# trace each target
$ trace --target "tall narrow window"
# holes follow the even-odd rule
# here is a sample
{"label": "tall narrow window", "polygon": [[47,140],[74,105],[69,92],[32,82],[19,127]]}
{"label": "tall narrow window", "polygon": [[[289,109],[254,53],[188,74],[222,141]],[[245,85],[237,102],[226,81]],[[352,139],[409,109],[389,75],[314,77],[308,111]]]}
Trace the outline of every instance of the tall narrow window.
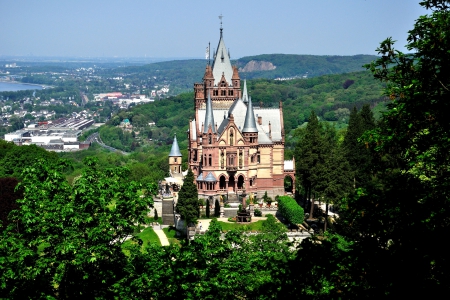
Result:
{"label": "tall narrow window", "polygon": [[209,144],[212,144],[212,138],[211,134],[209,134],[208,139]]}
{"label": "tall narrow window", "polygon": [[212,156],[210,153],[209,157],[209,161],[207,162],[209,162],[209,166],[212,166]]}
{"label": "tall narrow window", "polygon": [[230,136],[230,146],[233,146],[234,138],[233,131],[231,131]]}
{"label": "tall narrow window", "polygon": [[242,159],[243,154],[242,156],[242,151],[240,151],[239,154],[239,168],[242,168],[243,158]]}

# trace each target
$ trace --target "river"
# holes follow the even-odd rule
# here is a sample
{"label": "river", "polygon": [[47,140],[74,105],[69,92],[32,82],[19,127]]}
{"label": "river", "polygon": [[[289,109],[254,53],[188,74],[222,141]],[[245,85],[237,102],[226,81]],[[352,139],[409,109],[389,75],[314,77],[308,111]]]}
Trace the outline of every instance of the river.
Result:
{"label": "river", "polygon": [[20,83],[14,83],[10,82],[0,81],[0,92],[9,91],[31,90],[39,90],[43,89],[43,86],[39,85],[28,84]]}

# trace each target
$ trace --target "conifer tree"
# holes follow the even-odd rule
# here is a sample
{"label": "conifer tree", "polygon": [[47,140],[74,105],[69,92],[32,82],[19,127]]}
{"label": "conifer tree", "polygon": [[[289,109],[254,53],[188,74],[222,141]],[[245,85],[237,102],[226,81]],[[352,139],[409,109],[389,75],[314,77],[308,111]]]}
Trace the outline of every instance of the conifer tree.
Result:
{"label": "conifer tree", "polygon": [[210,216],[210,202],[208,198],[206,201],[206,208],[205,213],[207,218],[211,217]]}
{"label": "conifer tree", "polygon": [[220,217],[220,204],[218,200],[216,198],[215,202],[214,213],[214,217],[216,217],[216,218]]}
{"label": "conifer tree", "polygon": [[317,173],[320,167],[321,161],[323,160],[324,150],[324,142],[321,133],[321,126],[314,111],[312,111],[309,118],[309,121],[303,136],[299,141],[296,148],[296,165],[297,173],[300,178],[302,185],[305,190],[305,198],[310,200],[310,218],[312,218],[313,210],[314,206],[312,202],[311,197],[318,179]]}
{"label": "conifer tree", "polygon": [[198,191],[196,186],[194,183],[194,175],[191,169],[189,169],[187,174],[184,179],[184,183],[178,195],[178,202],[176,208],[178,212],[181,216],[181,218],[185,220],[187,225],[191,224],[196,222],[199,216],[200,212],[198,204]]}
{"label": "conifer tree", "polygon": [[369,105],[364,105],[360,112],[358,112],[355,106],[350,115],[349,124],[344,140],[344,145],[343,143],[345,157],[349,162],[351,169],[354,173],[354,183],[355,187],[365,187],[371,178],[371,173],[370,169],[371,161],[371,153],[364,143],[359,140],[365,131],[373,129],[375,125],[373,114],[370,109]]}

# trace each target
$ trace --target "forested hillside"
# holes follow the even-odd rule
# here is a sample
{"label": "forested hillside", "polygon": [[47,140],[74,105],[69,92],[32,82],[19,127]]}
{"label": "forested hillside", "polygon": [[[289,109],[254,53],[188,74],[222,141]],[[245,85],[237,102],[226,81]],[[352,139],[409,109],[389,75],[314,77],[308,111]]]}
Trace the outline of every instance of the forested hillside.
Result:
{"label": "forested hillside", "polygon": [[[245,57],[232,61],[232,64],[242,68],[251,61],[272,63],[275,67],[275,70],[244,72],[240,71],[240,75],[242,79],[266,78],[268,79],[297,77],[301,78],[304,74],[309,78],[329,74],[338,74],[359,71],[363,70],[363,65],[369,63],[378,57],[367,55],[343,56],[328,56],[277,54],[264,54],[261,55]],[[190,91],[194,82],[200,82],[205,70],[206,61],[199,59],[193,59],[189,60],[181,60],[161,62],[149,64],[142,66],[131,66],[120,68],[112,69],[110,73],[116,76],[121,76],[125,74],[130,74],[137,80],[145,80],[149,77],[158,77],[159,80],[164,80],[171,84],[171,88],[179,92]]]}

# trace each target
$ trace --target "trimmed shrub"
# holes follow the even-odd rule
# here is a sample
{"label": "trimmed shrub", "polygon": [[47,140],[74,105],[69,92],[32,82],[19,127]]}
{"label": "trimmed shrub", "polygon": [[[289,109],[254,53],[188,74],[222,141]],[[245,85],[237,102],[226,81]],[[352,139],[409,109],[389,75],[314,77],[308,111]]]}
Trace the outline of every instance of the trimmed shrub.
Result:
{"label": "trimmed shrub", "polygon": [[210,218],[210,204],[209,200],[210,199],[206,200],[206,217],[209,218]]}
{"label": "trimmed shrub", "polygon": [[215,217],[217,218],[220,217],[220,204],[218,200],[216,199],[215,201],[214,216]]}
{"label": "trimmed shrub", "polygon": [[262,213],[259,209],[255,209],[254,212],[254,216],[259,217],[263,216],[262,215]]}
{"label": "trimmed shrub", "polygon": [[280,196],[278,200],[278,210],[289,223],[294,224],[302,224],[304,220],[304,211],[302,207],[298,205],[296,201],[292,198],[288,196]]}

